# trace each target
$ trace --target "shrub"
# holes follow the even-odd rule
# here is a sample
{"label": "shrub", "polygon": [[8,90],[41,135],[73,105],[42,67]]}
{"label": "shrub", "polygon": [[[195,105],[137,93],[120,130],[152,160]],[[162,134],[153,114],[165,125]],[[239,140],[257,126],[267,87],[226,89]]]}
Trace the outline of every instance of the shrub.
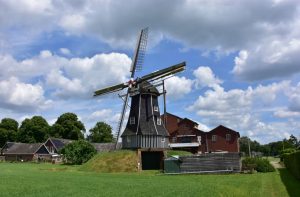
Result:
{"label": "shrub", "polygon": [[66,145],[61,151],[61,152],[63,155],[65,163],[74,164],[81,164],[86,162],[94,156],[97,152],[95,148],[88,142],[83,140],[79,140]]}
{"label": "shrub", "polygon": [[283,155],[286,154],[292,153],[298,151],[294,148],[287,148],[289,149],[285,149],[280,152],[280,161],[283,161]]}
{"label": "shrub", "polygon": [[269,160],[261,158],[254,158],[246,157],[242,162],[242,167],[243,169],[252,170],[254,169],[255,170],[258,172],[271,172],[275,171],[275,168],[270,164]]}
{"label": "shrub", "polygon": [[300,151],[296,151],[298,152],[288,153],[283,154],[283,160],[286,167],[296,178],[300,179]]}

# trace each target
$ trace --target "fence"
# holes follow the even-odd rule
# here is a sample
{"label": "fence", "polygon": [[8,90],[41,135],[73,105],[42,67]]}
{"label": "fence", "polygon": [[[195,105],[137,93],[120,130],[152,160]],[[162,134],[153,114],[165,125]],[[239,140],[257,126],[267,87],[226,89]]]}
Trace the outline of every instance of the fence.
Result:
{"label": "fence", "polygon": [[[210,173],[231,172],[240,172],[241,170],[241,158],[239,153],[208,153],[206,154],[197,155],[189,156],[180,156],[177,163],[179,166],[178,165],[179,172],[177,173]],[[168,169],[168,166],[169,165],[165,166],[165,173],[175,173],[172,169]]]}

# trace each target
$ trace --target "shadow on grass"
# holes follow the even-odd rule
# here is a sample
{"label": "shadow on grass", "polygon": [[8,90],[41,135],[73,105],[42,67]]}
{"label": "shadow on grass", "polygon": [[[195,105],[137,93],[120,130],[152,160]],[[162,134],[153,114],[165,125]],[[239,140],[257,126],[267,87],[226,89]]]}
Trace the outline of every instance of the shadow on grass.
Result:
{"label": "shadow on grass", "polygon": [[280,174],[281,179],[285,186],[287,190],[290,197],[299,197],[300,191],[300,181],[295,178],[286,168],[281,168],[283,169],[278,169],[278,170]]}

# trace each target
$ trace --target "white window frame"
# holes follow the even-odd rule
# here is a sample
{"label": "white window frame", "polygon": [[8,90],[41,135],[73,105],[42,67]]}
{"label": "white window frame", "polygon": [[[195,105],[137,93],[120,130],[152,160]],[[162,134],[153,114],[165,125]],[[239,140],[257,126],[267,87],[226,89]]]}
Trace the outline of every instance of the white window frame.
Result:
{"label": "white window frame", "polygon": [[231,139],[231,134],[226,134],[226,141],[230,141]]}
{"label": "white window frame", "polygon": [[161,118],[159,117],[157,117],[157,125],[161,125]]}
{"label": "white window frame", "polygon": [[135,117],[134,116],[130,117],[130,121],[129,119],[130,123],[129,121],[130,125],[134,125],[135,123]]}
{"label": "white window frame", "polygon": [[201,145],[201,136],[197,136],[197,140],[200,145]]}
{"label": "white window frame", "polygon": [[217,140],[217,135],[212,135],[212,142],[216,142]]}
{"label": "white window frame", "polygon": [[159,112],[159,110],[158,106],[153,106],[153,109],[155,112]]}
{"label": "white window frame", "polygon": [[176,143],[177,139],[176,137],[172,137],[172,143]]}

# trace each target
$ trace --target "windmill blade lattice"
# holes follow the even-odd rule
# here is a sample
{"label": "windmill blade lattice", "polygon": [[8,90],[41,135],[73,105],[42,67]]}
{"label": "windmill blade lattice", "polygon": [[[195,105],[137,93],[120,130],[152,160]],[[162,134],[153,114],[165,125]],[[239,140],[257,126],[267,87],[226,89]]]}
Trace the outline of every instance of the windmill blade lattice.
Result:
{"label": "windmill blade lattice", "polygon": [[142,65],[144,60],[147,44],[148,34],[148,28],[144,28],[146,29],[141,30],[140,34],[138,38],[137,45],[135,51],[134,57],[133,58],[132,65],[130,70],[131,74],[131,78],[133,78],[135,73],[135,71],[140,70],[142,69]]}

